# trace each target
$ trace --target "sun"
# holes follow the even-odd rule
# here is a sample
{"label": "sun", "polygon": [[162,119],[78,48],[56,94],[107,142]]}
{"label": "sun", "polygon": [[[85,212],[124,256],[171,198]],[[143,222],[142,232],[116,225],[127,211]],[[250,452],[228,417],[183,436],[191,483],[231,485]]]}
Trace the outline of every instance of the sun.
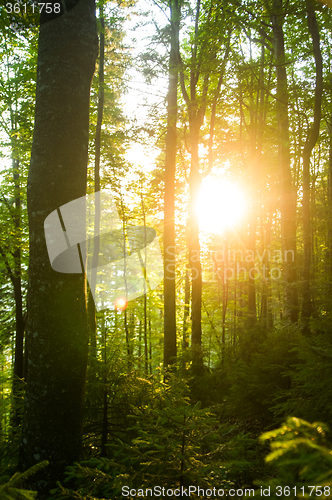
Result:
{"label": "sun", "polygon": [[123,311],[127,308],[128,302],[128,300],[124,297],[120,297],[116,299],[114,303],[114,306],[117,311]]}
{"label": "sun", "polygon": [[227,229],[233,227],[240,222],[244,216],[246,209],[246,203],[244,194],[235,182],[215,176],[209,176],[203,180],[202,186],[197,206],[197,212],[199,219],[200,231],[208,233],[222,233]]}

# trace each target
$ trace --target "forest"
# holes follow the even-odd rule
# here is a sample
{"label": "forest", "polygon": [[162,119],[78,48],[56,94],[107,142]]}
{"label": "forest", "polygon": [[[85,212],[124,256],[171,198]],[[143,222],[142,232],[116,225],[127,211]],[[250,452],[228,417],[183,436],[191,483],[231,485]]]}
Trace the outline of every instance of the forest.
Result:
{"label": "forest", "polygon": [[330,0],[85,0],[2,0],[0,7],[0,459],[0,500],[110,500],[142,498],[332,498],[332,181],[332,17]]}

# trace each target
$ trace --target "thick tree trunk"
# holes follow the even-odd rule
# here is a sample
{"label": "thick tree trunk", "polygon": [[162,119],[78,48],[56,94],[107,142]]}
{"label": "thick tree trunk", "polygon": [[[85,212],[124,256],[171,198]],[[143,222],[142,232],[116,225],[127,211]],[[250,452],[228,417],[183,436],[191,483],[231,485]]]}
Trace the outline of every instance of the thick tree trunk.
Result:
{"label": "thick tree trunk", "polygon": [[86,301],[86,285],[84,275],[58,273],[52,269],[47,251],[44,230],[45,217],[61,206],[86,194],[86,181],[89,120],[89,94],[97,53],[97,35],[93,0],[80,0],[72,10],[52,20],[45,19],[40,28],[37,79],[35,125],[28,184],[28,206],[30,241],[30,257],[28,302],[29,314],[27,331],[28,345],[28,378],[22,437],[20,449],[20,468],[23,470],[43,460],[49,460],[50,466],[33,480],[34,486],[43,491],[60,478],[65,466],[79,458],[80,451],[88,341]]}
{"label": "thick tree trunk", "polygon": [[284,278],[286,283],[285,290],[285,298],[284,317],[289,319],[293,322],[297,322],[298,316],[298,299],[296,265],[296,192],[293,185],[290,163],[290,144],[289,129],[288,106],[288,93],[287,78],[285,62],[285,56],[283,26],[284,15],[283,10],[282,0],[273,0],[273,12],[271,16],[273,31],[277,84],[276,110],[278,129],[278,140],[279,166],[281,178],[281,209],[283,249],[283,260]]}
{"label": "thick tree trunk", "polygon": [[171,48],[169,66],[168,112],[167,123],[165,170],[164,222],[164,366],[165,368],[174,362],[177,354],[176,337],[176,310],[175,287],[175,230],[174,223],[175,201],[175,179],[177,140],[177,133],[176,129],[177,119],[177,96],[178,74],[179,29],[180,23],[180,11],[178,0],[170,0],[171,24],[172,33],[171,38]]}

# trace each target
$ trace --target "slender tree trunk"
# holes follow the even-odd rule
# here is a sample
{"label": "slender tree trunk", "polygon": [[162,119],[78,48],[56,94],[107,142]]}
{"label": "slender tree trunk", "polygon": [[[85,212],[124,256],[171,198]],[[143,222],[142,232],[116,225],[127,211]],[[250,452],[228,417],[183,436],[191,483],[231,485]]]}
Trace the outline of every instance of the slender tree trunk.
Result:
{"label": "slender tree trunk", "polygon": [[[257,320],[256,303],[256,287],[255,283],[256,271],[254,271],[255,267],[255,262],[251,260],[248,264],[248,326],[251,327],[255,325]],[[253,193],[250,210],[249,232],[248,237],[248,249],[252,255],[256,256],[256,236],[257,214],[257,210],[256,199],[257,193]],[[256,188],[254,181],[253,184]]]}
{"label": "slender tree trunk", "polygon": [[[124,261],[124,272],[125,296],[127,296],[128,287],[127,282],[127,272],[126,255],[127,251],[126,228],[127,223],[124,203],[122,193],[120,193],[120,200],[122,216],[123,243],[124,255],[125,256]],[[124,326],[126,343],[127,355],[127,364],[128,374],[132,368],[132,350],[131,345],[130,330],[128,324],[128,309],[124,309]],[[130,311],[130,318],[131,320],[132,311]]]}
{"label": "slender tree trunk", "polygon": [[25,403],[24,421],[20,451],[20,469],[23,470],[45,459],[51,463],[41,474],[34,476],[31,482],[40,491],[47,491],[56,479],[60,480],[65,466],[78,459],[80,455],[88,342],[86,295],[86,284],[84,274],[60,273],[52,270],[45,241],[44,222],[47,216],[63,205],[86,195],[87,163],[88,159],[89,101],[90,88],[97,54],[97,35],[93,0],[79,0],[73,8],[64,14],[41,17],[38,59],[35,124],[28,183],[28,206],[30,241],[30,256],[28,302],[29,313],[27,330],[29,370]]}
{"label": "slender tree trunk", "polygon": [[148,346],[147,327],[147,295],[145,294],[143,298],[144,302],[144,358],[145,376],[148,376],[148,368],[149,364],[148,353]]}
{"label": "slender tree trunk", "polygon": [[13,253],[14,261],[13,278],[15,307],[16,330],[14,372],[14,376],[23,379],[23,352],[24,330],[25,325],[23,315],[23,310],[21,274],[22,274],[21,265],[21,214],[20,180],[19,167],[19,159],[13,159],[13,174],[15,185],[15,200],[14,223],[17,240],[15,245],[16,247]]}
{"label": "slender tree trunk", "polygon": [[322,57],[320,49],[320,38],[314,8],[314,4],[312,0],[306,0],[307,18],[308,27],[312,40],[316,71],[315,101],[314,112],[314,122],[308,134],[306,142],[303,151],[303,220],[304,244],[303,292],[302,307],[302,318],[304,325],[304,332],[309,333],[309,322],[312,312],[311,287],[310,281],[311,267],[312,242],[311,223],[310,196],[310,159],[312,151],[318,139],[321,116],[321,108],[323,85],[322,62]]}
{"label": "slender tree trunk", "polygon": [[129,374],[132,368],[132,353],[131,349],[130,332],[128,325],[128,322],[127,309],[125,309],[124,314],[124,325],[126,342],[127,358],[127,366],[128,372]]}
{"label": "slender tree trunk", "polygon": [[[251,199],[249,211],[248,243],[247,248],[254,257],[256,254],[256,237],[257,215],[257,189],[258,191],[256,166],[258,155],[256,148],[257,124],[256,113],[258,113],[258,106],[254,109],[255,106],[253,93],[250,97],[250,155],[250,185]],[[256,299],[255,266],[255,256],[252,261],[248,262],[248,326],[251,327],[255,325],[257,320],[256,303]],[[256,95],[256,103],[259,100],[259,88]],[[252,61],[251,44],[250,40],[250,61]],[[253,76],[251,73],[251,85],[253,85]]]}
{"label": "slender tree trunk", "polygon": [[151,319],[151,311],[149,307],[149,317],[148,321],[149,331],[149,375],[152,375],[152,338]]}
{"label": "slender tree trunk", "polygon": [[108,434],[108,396],[107,381],[108,375],[107,377],[108,372],[107,357],[107,331],[105,323],[105,315],[103,314],[101,329],[102,329],[103,341],[103,358],[104,363],[103,370],[103,419],[102,427],[101,446],[101,456],[104,457],[108,455],[106,449]]}
{"label": "slender tree trunk", "polygon": [[175,206],[175,173],[176,167],[177,133],[176,127],[177,121],[177,96],[178,74],[179,33],[180,23],[180,11],[179,0],[170,0],[171,28],[171,42],[169,68],[168,109],[166,142],[165,175],[164,216],[164,368],[174,363],[177,354],[176,335],[176,304],[175,281],[175,228],[174,224]]}
{"label": "slender tree trunk", "polygon": [[[191,48],[191,52],[189,90],[186,89],[183,63],[179,53],[179,58],[181,65],[180,79],[182,94],[186,103],[189,117],[191,166],[189,178],[189,239],[188,243],[189,253],[189,265],[191,269],[192,287],[191,303],[192,307],[192,337],[193,369],[198,374],[202,373],[203,366],[201,312],[202,302],[202,275],[200,255],[199,228],[198,214],[196,213],[202,178],[199,167],[199,142],[200,130],[203,124],[206,110],[211,68],[221,47],[212,47],[207,58],[211,64],[207,69],[206,60],[203,64],[203,55],[210,45],[210,40],[206,39],[201,45],[199,24],[201,11],[201,0],[197,0],[196,5],[195,28],[194,42]],[[216,90],[215,101],[218,97],[225,70],[230,48],[230,37],[231,31],[229,28],[228,32],[224,57],[220,67],[220,73]],[[205,175],[209,173],[213,165],[213,153],[212,148],[214,132],[216,107],[212,104],[211,111],[209,151],[209,166]],[[210,9],[208,16],[210,22],[212,18],[212,9]],[[218,23],[218,13],[214,18],[214,22]],[[196,91],[201,87],[200,97]],[[204,65],[206,71],[201,71]],[[201,86],[199,84],[201,78]]]}
{"label": "slender tree trunk", "polygon": [[236,342],[237,332],[237,276],[235,272],[234,275],[234,299],[233,318],[233,344],[235,347]]}
{"label": "slender tree trunk", "polygon": [[294,188],[293,183],[290,165],[290,144],[288,110],[288,91],[285,56],[283,26],[284,14],[282,0],[273,0],[272,5],[273,12],[271,16],[273,31],[275,58],[277,81],[276,111],[278,130],[278,142],[279,166],[281,177],[281,208],[283,251],[283,260],[284,278],[286,283],[285,290],[285,298],[284,317],[296,323],[298,319],[298,300],[296,262],[296,192]]}
{"label": "slender tree trunk", "polygon": [[[20,380],[24,375],[24,356],[23,351],[25,322],[23,314],[22,281],[22,270],[21,263],[22,253],[21,196],[20,173],[20,164],[18,147],[17,126],[17,99],[15,96],[15,105],[10,98],[9,108],[11,123],[10,140],[11,144],[12,166],[12,172],[14,184],[14,208],[6,202],[7,208],[10,211],[12,220],[14,225],[13,266],[9,274],[14,290],[15,312],[15,348],[13,378],[13,405],[11,419],[13,426],[13,432],[21,421],[21,417],[18,412],[17,403],[19,402],[21,385]],[[11,268],[6,257],[6,264],[9,270]]]}
{"label": "slender tree trunk", "polygon": [[183,336],[182,347],[183,351],[187,349],[189,347],[188,336],[188,322],[190,311],[190,271],[187,267],[186,271],[185,280],[185,291],[184,304],[183,325]]}
{"label": "slender tree trunk", "polygon": [[141,319],[139,319],[138,334],[138,373],[141,374],[141,364],[142,348],[142,344],[141,346],[142,340],[142,323]]}
{"label": "slender tree trunk", "polygon": [[198,199],[201,187],[201,176],[199,170],[199,157],[198,153],[199,135],[199,126],[196,119],[192,119],[190,130],[191,134],[191,167],[189,181],[190,203],[189,230],[189,261],[191,270],[192,284],[192,309],[192,335],[191,337],[192,341],[191,346],[193,350],[194,362],[198,370],[203,363],[201,347],[202,341],[201,313],[202,301],[202,274],[200,258],[199,225],[199,221],[196,210],[198,203]]}
{"label": "slender tree trunk", "polygon": [[88,319],[89,337],[90,353],[91,357],[95,359],[97,355],[97,329],[96,310],[93,296],[89,285],[88,287]]}
{"label": "slender tree trunk", "polygon": [[[199,153],[198,153],[200,129],[203,123],[205,112],[206,99],[208,88],[209,74],[204,75],[201,106],[198,106],[197,99],[197,84],[199,77],[199,70],[196,69],[197,63],[198,32],[200,9],[201,1],[197,0],[196,7],[195,30],[195,42],[192,48],[190,79],[190,90],[188,95],[186,88],[184,75],[182,66],[180,76],[181,88],[183,97],[187,105],[189,118],[191,157],[191,163],[189,179],[189,233],[188,238],[189,260],[189,266],[191,270],[192,287],[191,302],[191,313],[192,325],[191,346],[193,358],[193,368],[197,375],[201,373],[203,368],[201,316],[202,298],[202,278],[200,256],[199,227],[198,217],[196,211],[202,178],[199,169]],[[179,59],[182,65],[181,57],[179,53]]]}
{"label": "slender tree trunk", "polygon": [[226,275],[225,268],[227,271],[228,265],[227,259],[224,264],[223,281],[223,297],[222,318],[222,363],[224,363],[225,356],[226,338],[226,318],[228,303],[228,301],[229,283]]}
{"label": "slender tree trunk", "polygon": [[[267,326],[267,304],[268,288],[267,284],[268,282],[269,276],[266,276],[266,270],[263,275],[262,286],[261,298],[260,321],[264,328],[268,327]],[[266,234],[264,226],[263,217],[263,211],[261,206],[260,214],[261,226],[261,234],[260,238],[261,242],[261,255],[263,255],[262,262],[263,270],[265,270],[267,262],[266,253],[267,250],[266,245]]]}
{"label": "slender tree trunk", "polygon": [[21,205],[20,184],[19,159],[13,158],[13,175],[15,186],[15,206],[13,214],[13,218],[16,236],[15,247],[13,254],[14,262],[12,277],[14,291],[15,309],[15,347],[13,389],[13,412],[12,416],[13,430],[21,424],[21,414],[18,408],[17,404],[20,398],[21,380],[24,376],[24,337],[25,323],[23,313],[22,286],[21,250],[22,237],[21,236]]}
{"label": "slender tree trunk", "polygon": [[146,218],[144,200],[142,190],[142,183],[141,185],[140,194],[143,219],[144,235],[144,260],[143,264],[144,282],[143,308],[143,316],[144,338],[144,358],[145,376],[148,376],[148,349],[147,326],[147,276],[146,272],[147,260],[147,246],[146,223]]}
{"label": "slender tree trunk", "polygon": [[329,151],[328,174],[328,266],[327,270],[329,287],[329,291],[332,292],[332,110],[330,114],[329,125]]}
{"label": "slender tree trunk", "polygon": [[[270,221],[269,218],[264,227],[262,222],[261,239],[262,245],[261,249],[263,257],[262,261],[263,269],[262,299],[261,315],[261,319],[262,323],[266,329],[272,328],[273,322],[273,317],[271,307],[271,288],[270,267],[270,263],[268,257],[268,253],[270,250]],[[263,213],[261,218],[263,221]]]}
{"label": "slender tree trunk", "polygon": [[[99,25],[99,38],[100,42],[99,51],[99,69],[98,74],[99,80],[97,121],[95,139],[95,145],[94,192],[96,193],[100,191],[100,161],[101,139],[101,129],[103,120],[104,98],[104,63],[105,41],[105,33],[103,5],[100,6]],[[95,290],[92,291],[89,285],[88,304],[89,332],[91,353],[92,357],[96,358],[97,348],[97,330],[96,309],[94,299]],[[99,233],[100,225],[100,209],[96,205],[95,216],[94,239],[93,260],[93,268],[97,267],[100,245]]]}

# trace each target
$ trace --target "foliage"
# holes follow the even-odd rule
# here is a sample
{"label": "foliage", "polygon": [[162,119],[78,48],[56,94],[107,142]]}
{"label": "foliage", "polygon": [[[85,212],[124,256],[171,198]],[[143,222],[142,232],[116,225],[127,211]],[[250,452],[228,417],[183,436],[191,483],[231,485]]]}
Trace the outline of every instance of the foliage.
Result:
{"label": "foliage", "polygon": [[332,348],[331,343],[330,326],[325,333],[321,322],[321,331],[308,338],[301,335],[298,335],[293,345],[293,353],[297,356],[284,375],[289,376],[290,383],[289,388],[285,391],[279,393],[275,399],[273,410],[276,415],[297,415],[301,418],[305,418],[312,421],[320,419],[326,422],[330,425],[332,418],[330,401],[332,396],[330,388],[326,382],[332,374]]}
{"label": "foliage", "polygon": [[[222,459],[222,448],[219,440],[228,433],[219,424],[214,415],[206,409],[202,409],[199,404],[191,405],[187,386],[173,377],[167,385],[155,383],[151,388],[150,399],[146,398],[143,405],[132,409],[130,417],[131,424],[127,430],[128,436],[133,436],[130,441],[115,439],[109,446],[110,458],[92,458],[67,468],[65,483],[75,492],[85,497],[112,498],[121,498],[121,486],[126,485],[136,488],[142,488],[161,483],[170,487],[194,484],[210,486],[216,483],[228,487],[230,483],[227,476],[227,465]],[[76,498],[70,490],[59,486],[58,490],[54,491],[55,498]]]}
{"label": "foliage", "polygon": [[0,498],[3,500],[34,500],[37,496],[38,492],[19,488],[20,485],[26,481],[32,476],[48,465],[48,461],[44,461],[35,465],[27,470],[23,473],[16,473],[10,479],[8,476],[4,476],[0,477]]}
{"label": "foliage", "polygon": [[[261,437],[261,441],[270,441],[271,451],[266,458],[266,462],[272,462],[277,468],[276,476],[268,481],[258,481],[255,483],[273,487],[271,488],[272,494],[270,498],[278,498],[274,494],[276,486],[288,486],[291,488],[297,487],[298,496],[291,494],[290,498],[301,498],[310,496],[308,486],[320,486],[325,491],[324,486],[332,486],[332,454],[331,445],[328,441],[326,435],[328,428],[325,424],[315,422],[311,424],[306,421],[293,417],[289,417],[285,423],[277,429],[264,433]],[[330,497],[330,494],[326,495],[323,493],[322,498]],[[304,487],[303,491],[299,488]]]}
{"label": "foliage", "polygon": [[293,364],[297,364],[297,357],[294,348],[297,342],[297,329],[289,325],[281,325],[270,332],[265,338],[260,336],[260,328],[255,328],[248,332],[240,348],[243,352],[238,361],[231,360],[228,364],[228,376],[229,392],[227,398],[227,403],[232,409],[233,415],[249,418],[257,418],[266,425],[273,421],[275,410],[275,401],[279,398],[285,398],[285,394],[290,391],[291,385],[289,373]]}
{"label": "foliage", "polygon": [[[324,81],[320,136],[312,154],[310,175],[312,251],[311,268],[312,315],[309,334],[303,334],[301,321],[293,325],[283,317],[287,285],[284,278],[285,261],[272,256],[284,248],[282,211],[283,186],[279,168],[276,86],[272,8],[278,4],[288,9],[283,12],[289,123],[290,171],[297,195],[297,227],[296,290],[303,295],[303,225],[301,204],[303,192],[302,155],[306,137],[313,121],[315,65],[306,17],[306,2],[182,2],[180,67],[191,106],[179,100],[175,207],[176,247],[177,375],[163,382],[163,292],[162,285],[145,297],[130,301],[126,312],[97,312],[96,348],[90,350],[86,395],[82,461],[68,467],[66,477],[51,498],[119,498],[123,482],[134,487],[151,485],[157,478],[168,484],[249,485],[260,475],[267,485],[331,484],[331,454],[328,427],[300,420],[332,422],[332,361],[331,328],[332,312],[331,139],[331,12],[326,5],[314,4],[320,31]],[[27,291],[28,235],[26,189],[33,128],[37,51],[36,17],[6,16],[0,9],[0,80],[0,176],[0,302],[0,393],[1,467],[7,473],[16,465],[19,431],[13,424],[12,372],[15,348],[15,306],[11,269],[20,277],[23,300]],[[146,50],[134,61],[125,38],[127,4],[111,2],[105,6],[105,98],[101,142],[101,187],[112,189],[124,225],[143,225],[142,199],[148,225],[155,227],[162,242],[165,147],[165,92],[160,90],[159,101],[151,105],[147,120],[141,127],[123,113],[123,99],[131,99],[128,69],[138,66],[150,86],[156,78],[165,79],[168,69],[167,51],[171,33],[166,3],[158,3],[165,24],[151,13],[144,17],[144,24],[157,28]],[[200,377],[192,374],[190,353],[191,311],[185,309],[185,291],[187,266],[190,145],[189,115],[199,109],[203,117],[198,140],[201,175],[210,170],[210,152],[215,174],[240,182],[249,208],[241,223],[224,234],[202,235],[202,345],[205,367]],[[153,173],[135,171],[124,156],[129,147],[153,141],[160,152]],[[88,193],[94,189],[93,169],[100,81],[96,71],[92,84],[90,109]],[[249,312],[249,282],[244,272],[251,266],[261,270],[263,266],[280,270],[282,279],[258,278],[254,284],[253,304]],[[245,254],[250,245],[257,251],[271,255],[268,260],[255,256],[251,264],[239,255],[228,262],[214,262],[210,255],[224,249]],[[36,493],[15,489],[23,476],[15,476],[0,488],[5,498],[34,498]],[[271,439],[273,450],[263,464],[264,449],[258,446],[257,436],[288,418],[285,425],[262,436],[266,446]],[[225,277],[225,266],[235,270],[238,264],[244,270],[237,279]],[[210,144],[213,109],[214,131]],[[20,263],[13,253],[22,252]],[[151,98],[152,85],[146,91]]]}
{"label": "foliage", "polygon": [[151,484],[155,478],[163,478],[163,482],[171,487],[176,484],[196,484],[198,480],[205,482],[213,469],[216,475],[218,468],[217,463],[213,464],[206,460],[213,451],[213,443],[216,442],[217,432],[213,430],[217,423],[215,419],[207,409],[201,409],[199,403],[191,406],[188,391],[181,381],[172,380],[169,385],[157,387],[156,397],[152,404],[136,410],[132,418],[134,425],[128,430],[134,430],[136,434],[130,445],[123,450],[124,454],[121,459],[127,464],[132,484],[140,485]]}

